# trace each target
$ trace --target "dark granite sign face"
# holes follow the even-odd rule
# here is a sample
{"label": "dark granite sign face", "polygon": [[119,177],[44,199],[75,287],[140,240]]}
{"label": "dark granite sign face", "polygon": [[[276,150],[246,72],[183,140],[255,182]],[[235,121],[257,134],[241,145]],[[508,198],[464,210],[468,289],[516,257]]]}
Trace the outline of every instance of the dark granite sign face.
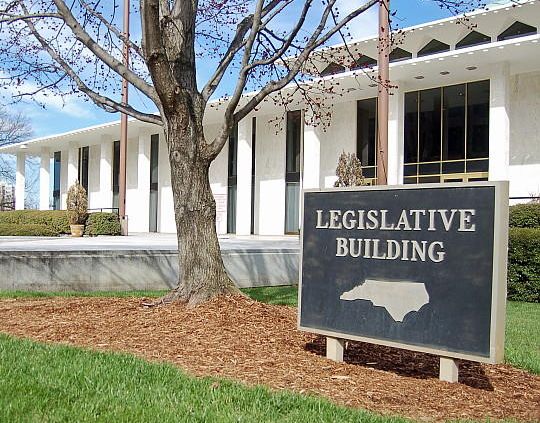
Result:
{"label": "dark granite sign face", "polygon": [[480,183],[476,185],[464,184],[451,184],[408,187],[373,187],[350,190],[305,191],[303,201],[302,257],[299,317],[299,328],[326,335],[390,345],[452,357],[494,362],[502,360],[506,280],[507,188],[507,183]]}

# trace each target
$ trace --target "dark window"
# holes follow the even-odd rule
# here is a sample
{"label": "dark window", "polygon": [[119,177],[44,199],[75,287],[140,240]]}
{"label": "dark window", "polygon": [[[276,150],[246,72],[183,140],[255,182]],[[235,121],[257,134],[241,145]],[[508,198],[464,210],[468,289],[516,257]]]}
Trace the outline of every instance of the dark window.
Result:
{"label": "dark window", "polygon": [[293,111],[287,113],[287,123],[286,146],[286,173],[298,175],[298,177],[294,176],[289,177],[299,181],[301,157],[300,158],[301,150],[301,133],[302,129],[301,124],[301,111]]}
{"label": "dark window", "polygon": [[500,34],[497,38],[498,41],[501,41],[514,38],[528,35],[532,35],[537,33],[537,28],[523,23],[519,21],[515,22],[509,27]]}
{"label": "dark window", "polygon": [[302,118],[301,111],[292,111],[287,113],[286,148],[286,173],[285,177],[286,187],[285,209],[286,207],[285,220],[285,233],[299,233],[299,219],[300,187],[301,155],[302,133]]}
{"label": "dark window", "polygon": [[419,162],[439,161],[441,157],[441,88],[420,91],[419,118],[420,122],[419,129]]}
{"label": "dark window", "polygon": [[355,62],[351,68],[353,70],[376,66],[378,61],[368,56],[363,55],[355,61]]}
{"label": "dark window", "polygon": [[487,158],[489,155],[489,111],[490,81],[482,81],[468,84],[467,109],[467,159],[482,158]]}
{"label": "dark window", "polygon": [[80,183],[88,194],[88,180],[89,158],[89,146],[79,148],[78,167],[78,178]]}
{"label": "dark window", "polygon": [[60,189],[61,167],[61,151],[56,151],[58,152],[54,152],[53,173],[53,210],[61,210],[60,197]]}
{"label": "dark window", "polygon": [[159,134],[151,134],[150,159],[150,187],[149,210],[149,232],[157,232],[159,190],[158,192],[159,170],[158,166],[159,162]]}
{"label": "dark window", "polygon": [[429,55],[442,52],[449,51],[451,47],[447,44],[435,39],[433,39],[421,49],[418,53],[418,57],[426,56]]}
{"label": "dark window", "polygon": [[357,156],[361,163],[363,171],[365,177],[373,179],[376,175],[377,121],[377,98],[370,98],[357,101]]}
{"label": "dark window", "polygon": [[389,55],[389,61],[392,62],[396,62],[409,59],[412,58],[412,53],[403,49],[396,47]]}
{"label": "dark window", "polygon": [[443,87],[443,116],[442,149],[442,160],[457,160],[465,158],[465,110],[466,88],[465,84]]}
{"label": "dark window", "polygon": [[120,141],[114,141],[113,146],[113,165],[112,172],[113,204],[113,208],[119,208],[119,185],[120,163]]}
{"label": "dark window", "polygon": [[492,39],[486,35],[476,31],[472,31],[459,41],[456,45],[456,49],[465,48],[471,46],[479,45],[489,43]]}
{"label": "dark window", "polygon": [[227,207],[227,233],[236,233],[236,216],[237,194],[237,173],[238,141],[238,126],[236,123],[229,138],[228,155],[228,184]]}
{"label": "dark window", "polygon": [[255,233],[255,200],[256,188],[255,190],[256,182],[256,122],[256,117],[252,117],[252,130],[251,159],[252,164],[251,169],[251,226],[250,233],[253,234]]}
{"label": "dark window", "polygon": [[332,62],[320,73],[321,76],[325,76],[332,75],[344,72],[346,70],[345,67],[336,63]]}
{"label": "dark window", "polygon": [[418,162],[418,102],[419,92],[411,92],[405,94],[405,107],[404,130],[404,159],[405,163],[414,163]]}
{"label": "dark window", "polygon": [[[463,178],[465,174],[476,173],[487,173],[489,160],[489,104],[490,90],[489,81],[475,82],[413,92],[405,93],[404,146],[404,183],[433,182],[443,174],[458,175],[457,178]],[[453,176],[443,179],[448,182]],[[485,177],[483,174],[474,177]]]}

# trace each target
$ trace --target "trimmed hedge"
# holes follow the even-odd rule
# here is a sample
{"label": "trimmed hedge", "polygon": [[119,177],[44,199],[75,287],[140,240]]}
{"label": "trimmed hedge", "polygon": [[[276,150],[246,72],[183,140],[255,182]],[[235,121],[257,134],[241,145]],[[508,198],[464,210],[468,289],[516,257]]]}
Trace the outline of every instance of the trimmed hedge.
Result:
{"label": "trimmed hedge", "polygon": [[520,204],[514,205],[510,207],[509,218],[509,226],[515,228],[540,228],[540,203],[528,203],[526,204]]}
{"label": "trimmed hedge", "polygon": [[59,232],[48,226],[41,224],[14,224],[0,223],[0,236],[45,236],[50,237],[59,235]]}
{"label": "trimmed hedge", "polygon": [[[48,210],[44,211],[30,210],[21,210],[17,211],[12,211],[0,212],[0,235],[11,236],[55,236],[71,233],[68,214],[66,210]],[[91,213],[87,219],[86,223],[85,234],[93,236],[100,235],[120,235],[121,232],[119,219],[117,214],[100,212],[101,213]]]}
{"label": "trimmed hedge", "polygon": [[85,235],[95,236],[100,235],[121,235],[121,228],[119,219],[118,215],[115,213],[95,212],[97,213],[90,213],[86,222]]}
{"label": "trimmed hedge", "polygon": [[38,225],[45,226],[55,233],[55,235],[62,234],[69,234],[70,232],[69,219],[66,211],[60,210],[48,210],[44,211],[32,210],[19,210],[17,211],[8,211],[0,212],[0,224],[15,226],[18,225]]}
{"label": "trimmed hedge", "polygon": [[507,296],[508,300],[535,302],[540,302],[540,228],[510,228],[509,233],[508,279]]}

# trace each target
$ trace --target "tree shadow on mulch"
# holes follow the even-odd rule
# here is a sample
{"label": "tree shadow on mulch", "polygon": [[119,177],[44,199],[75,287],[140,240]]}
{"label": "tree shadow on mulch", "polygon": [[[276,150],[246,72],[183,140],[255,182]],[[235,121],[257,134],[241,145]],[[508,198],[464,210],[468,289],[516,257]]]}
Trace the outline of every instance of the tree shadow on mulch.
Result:
{"label": "tree shadow on mulch", "polygon": [[[439,357],[430,354],[415,352],[389,347],[353,341],[347,341],[344,356],[345,363],[363,366],[394,373],[403,376],[421,379],[439,378]],[[481,364],[469,361],[459,360],[459,382],[472,388],[490,391],[494,389]],[[305,350],[321,356],[326,356],[326,337],[319,336],[306,344]]]}

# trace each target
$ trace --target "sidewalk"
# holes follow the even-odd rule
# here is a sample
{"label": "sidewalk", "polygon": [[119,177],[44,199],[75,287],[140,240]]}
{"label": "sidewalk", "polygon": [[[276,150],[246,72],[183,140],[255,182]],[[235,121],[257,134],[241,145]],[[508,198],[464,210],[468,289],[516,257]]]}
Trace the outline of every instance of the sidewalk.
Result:
{"label": "sidewalk", "polygon": [[[126,237],[118,236],[106,236],[75,238],[69,236],[57,237],[0,237],[0,251],[95,251],[118,250],[177,250],[177,239],[175,234],[147,233],[133,233]],[[299,236],[244,236],[240,237],[224,235],[219,237],[220,245],[223,251],[248,251],[258,250],[262,251],[273,250],[299,250]]]}

